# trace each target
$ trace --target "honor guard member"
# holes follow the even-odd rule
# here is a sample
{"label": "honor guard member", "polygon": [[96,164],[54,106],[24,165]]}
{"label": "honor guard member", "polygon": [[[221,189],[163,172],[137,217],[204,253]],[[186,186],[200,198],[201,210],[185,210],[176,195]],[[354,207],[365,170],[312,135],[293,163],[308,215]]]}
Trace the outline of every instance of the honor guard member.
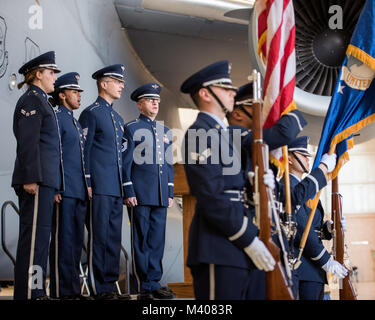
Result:
{"label": "honor guard member", "polygon": [[[252,114],[253,112],[253,84],[249,83],[240,87],[235,98],[235,103],[233,111],[227,114],[227,117],[230,129],[240,129],[242,132],[242,166],[245,176],[245,186],[248,199],[252,199],[253,188],[248,178],[248,173],[252,171],[251,146],[253,142],[252,128],[253,122]],[[264,143],[268,144],[270,151],[283,146],[294,140],[307,123],[300,112],[296,109],[282,116],[272,127],[263,130],[263,137]],[[249,300],[262,300],[266,299],[265,281],[265,272],[262,270],[255,269],[251,271],[251,279],[246,297]],[[255,219],[255,209],[253,203],[248,202],[251,220]],[[275,238],[277,244],[280,242]],[[275,186],[278,183],[274,181]]]}
{"label": "honor guard member", "polygon": [[172,149],[172,134],[171,130],[155,120],[159,110],[161,86],[156,83],[149,83],[138,88],[131,95],[131,100],[136,101],[140,112],[139,118],[125,125],[125,135],[127,146],[124,152],[124,177],[125,204],[130,208],[130,216],[132,236],[133,264],[133,271],[141,294],[140,299],[156,298],[161,299],[170,299],[174,297],[173,292],[167,287],[161,287],[160,282],[163,273],[162,262],[165,243],[165,236],[167,208],[172,206],[174,179]]}
{"label": "honor guard member", "polygon": [[82,128],[74,116],[73,111],[79,109],[81,102],[81,94],[82,90],[78,83],[79,74],[75,72],[70,72],[59,77],[55,83],[55,90],[53,94],[55,109],[59,125],[61,137],[63,157],[65,189],[55,195],[55,212],[53,222],[50,251],[50,296],[63,299],[80,299],[80,263],[84,234],[84,227],[87,205],[87,187],[84,170],[84,138]]}
{"label": "honor guard member", "polygon": [[50,241],[55,191],[64,189],[60,135],[56,115],[52,106],[48,101],[47,94],[54,91],[55,73],[61,72],[55,64],[55,52],[51,51],[39,56],[24,64],[18,71],[26,78],[17,86],[20,90],[25,83],[28,88],[18,101],[15,109],[13,123],[13,131],[17,141],[17,153],[12,180],[12,184],[19,199],[20,221],[19,234],[15,270],[15,276],[14,299],[49,299],[46,294],[45,285],[47,268],[48,252]]}
{"label": "honor guard member", "polygon": [[[230,78],[230,65],[228,61],[220,61],[206,67],[189,77],[181,86],[181,92],[190,94],[195,104],[200,111],[196,120],[188,130],[185,136],[183,153],[185,164],[185,169],[190,191],[197,201],[194,216],[190,226],[187,264],[191,269],[193,279],[194,291],[196,299],[245,299],[248,286],[250,270],[256,267],[268,271],[273,270],[275,261],[263,243],[257,236],[257,229],[250,220],[243,202],[244,175],[242,170],[233,170],[228,160],[218,155],[225,149],[234,156],[233,143],[228,137],[227,125],[223,121],[227,112],[232,112],[236,90]],[[203,143],[204,148],[198,149],[202,139],[206,139]]]}
{"label": "honor guard member", "polygon": [[[319,201],[301,259],[302,263],[297,269],[299,300],[323,300],[324,292],[324,284],[327,283],[326,272],[331,272],[339,278],[344,278],[348,271],[338,262],[330,259],[330,255],[323,245],[322,240],[330,240],[332,237],[332,225],[331,221],[323,222],[324,216],[324,211],[320,201]],[[332,172],[336,163],[336,154],[329,155],[327,154],[323,155],[320,165],[309,173],[309,159],[312,155],[308,152],[308,136],[303,136],[296,139],[289,144],[289,157],[290,183],[292,206],[296,211],[297,231],[296,238],[294,243],[296,248],[298,248],[308,219],[310,208],[306,205],[306,201],[311,198],[322,188],[327,184],[325,176],[326,172]],[[342,225],[345,226],[345,219],[342,219]],[[304,174],[308,174],[303,180],[302,178]],[[298,249],[294,252],[298,253]]]}
{"label": "honor guard member", "polygon": [[114,110],[112,105],[115,100],[120,99],[124,84],[124,65],[116,64],[101,69],[92,74],[92,78],[96,80],[99,95],[96,101],[81,113],[79,120],[86,138],[84,153],[86,180],[88,184],[89,195],[91,199],[89,207],[88,228],[89,233],[88,248],[89,283],[91,291],[96,299],[108,299],[129,298],[114,293],[115,283],[118,279],[121,247],[121,235],[123,208],[122,169],[122,150],[124,121],[122,117]]}
{"label": "honor guard member", "polygon": [[[227,114],[229,129],[240,129],[242,132],[242,145],[244,149],[241,155],[242,155],[244,166],[246,162],[247,171],[251,171],[251,145],[253,141],[252,128],[253,121],[252,116],[253,111],[252,107],[253,103],[253,86],[251,82],[240,87],[235,97],[235,102],[233,111]],[[270,151],[285,145],[294,140],[299,133],[303,130],[303,128],[307,123],[298,109],[296,109],[284,115],[272,127],[263,130],[263,137],[264,141],[269,147]],[[250,149],[250,153],[245,151]]]}

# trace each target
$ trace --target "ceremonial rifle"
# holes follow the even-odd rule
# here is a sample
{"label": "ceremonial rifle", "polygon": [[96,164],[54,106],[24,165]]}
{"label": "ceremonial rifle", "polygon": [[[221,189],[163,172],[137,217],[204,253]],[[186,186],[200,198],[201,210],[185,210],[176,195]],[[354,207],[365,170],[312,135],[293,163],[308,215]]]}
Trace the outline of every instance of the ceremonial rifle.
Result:
{"label": "ceremonial rifle", "polygon": [[[338,191],[338,177],[332,180],[332,219],[334,222],[334,235],[333,244],[335,260],[344,265],[345,244],[344,241],[344,232],[341,224],[342,214],[341,195]],[[357,300],[356,295],[351,282],[349,271],[347,275],[344,279],[340,279],[339,300]]]}
{"label": "ceremonial rifle", "polygon": [[271,237],[271,222],[272,216],[271,212],[269,194],[263,180],[263,177],[268,168],[268,146],[263,143],[261,105],[261,100],[260,73],[254,70],[251,77],[253,84],[253,122],[252,127],[253,135],[252,154],[253,170],[255,175],[254,190],[254,198],[256,213],[259,229],[259,236],[272,255],[276,262],[273,271],[266,272],[266,286],[267,300],[294,300],[292,291],[288,285],[281,262],[280,253],[280,249],[276,246]]}

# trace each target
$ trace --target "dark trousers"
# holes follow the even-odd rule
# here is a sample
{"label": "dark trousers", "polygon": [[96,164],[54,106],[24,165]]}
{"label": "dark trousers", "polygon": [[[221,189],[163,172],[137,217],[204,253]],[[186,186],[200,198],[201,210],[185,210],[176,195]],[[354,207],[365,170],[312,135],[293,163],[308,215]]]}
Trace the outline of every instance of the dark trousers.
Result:
{"label": "dark trousers", "polygon": [[15,188],[19,201],[20,218],[19,235],[16,258],[15,273],[14,300],[32,299],[46,295],[45,284],[46,279],[48,255],[50,240],[55,189],[44,186],[38,186],[38,190],[36,195],[32,195],[26,192],[21,185]]}
{"label": "dark trousers", "polygon": [[164,251],[165,241],[166,217],[167,211],[167,207],[147,206],[140,206],[142,205],[129,208],[131,225],[132,241],[133,267],[133,273],[137,281],[138,291],[147,290],[151,291],[159,289],[160,287],[159,281],[161,280],[163,272],[162,261]]}
{"label": "dark trousers", "polygon": [[119,277],[119,270],[121,246],[121,237],[123,210],[122,198],[110,196],[94,194],[89,206],[89,210],[87,226],[88,230],[88,249],[89,281],[90,290],[94,295],[107,292],[113,292],[115,289],[115,283]]}
{"label": "dark trousers", "polygon": [[301,281],[303,280],[299,281],[299,299],[302,300],[323,300],[324,294],[324,283],[322,283],[311,281]]}
{"label": "dark trousers", "polygon": [[265,271],[255,268],[250,270],[249,271],[249,277],[248,288],[246,294],[246,300],[266,300],[266,280]]}
{"label": "dark trousers", "polygon": [[87,202],[77,198],[63,197],[60,204],[55,204],[54,216],[52,230],[50,253],[50,295],[53,297],[62,297],[80,294],[80,264],[84,234],[84,226],[86,214]]}
{"label": "dark trousers", "polygon": [[[247,300],[267,300],[266,279],[266,275],[265,271],[256,269],[251,269],[249,278],[250,276],[249,286],[246,297]],[[294,299],[297,300],[298,296],[298,274],[293,271],[292,274],[292,280],[293,284],[291,287],[293,294]],[[288,282],[288,278],[284,269],[284,274]]]}
{"label": "dark trousers", "polygon": [[201,264],[196,266],[192,266],[191,270],[193,278],[194,293],[197,300],[243,300],[247,299],[250,277],[250,270],[246,269],[210,264]]}

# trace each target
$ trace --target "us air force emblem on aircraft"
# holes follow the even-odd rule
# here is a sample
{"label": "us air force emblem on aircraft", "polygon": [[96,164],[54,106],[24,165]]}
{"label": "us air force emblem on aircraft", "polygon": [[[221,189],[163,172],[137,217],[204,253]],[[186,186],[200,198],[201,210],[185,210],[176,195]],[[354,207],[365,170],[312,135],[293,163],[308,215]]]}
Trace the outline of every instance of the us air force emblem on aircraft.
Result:
{"label": "us air force emblem on aircraft", "polygon": [[344,80],[345,83],[351,88],[359,90],[367,90],[370,86],[375,75],[375,71],[365,64],[351,55],[348,56],[347,64],[343,68],[340,80]]}
{"label": "us air force emblem on aircraft", "polygon": [[3,77],[7,69],[8,63],[8,51],[6,51],[5,44],[7,28],[6,23],[4,18],[0,16],[0,78]]}

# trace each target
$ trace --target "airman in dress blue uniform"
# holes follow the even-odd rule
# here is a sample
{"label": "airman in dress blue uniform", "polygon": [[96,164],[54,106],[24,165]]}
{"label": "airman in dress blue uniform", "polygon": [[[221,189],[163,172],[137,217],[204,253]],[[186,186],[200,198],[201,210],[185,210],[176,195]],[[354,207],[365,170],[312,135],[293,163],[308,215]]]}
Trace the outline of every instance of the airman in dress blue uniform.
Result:
{"label": "airman in dress blue uniform", "polygon": [[[244,204],[244,175],[241,169],[241,160],[233,144],[239,145],[231,139],[224,120],[226,112],[232,112],[236,90],[230,78],[230,64],[226,60],[217,62],[206,67],[189,77],[181,86],[181,92],[190,94],[197,107],[200,111],[196,120],[186,133],[182,153],[184,157],[186,174],[191,194],[195,196],[197,201],[194,215],[189,232],[189,245],[187,263],[192,272],[194,289],[196,299],[245,299],[250,277],[250,271],[256,268],[268,271],[273,269],[275,262],[268,250],[257,236],[258,230],[250,219],[249,213]],[[225,149],[228,157],[220,156]],[[204,148],[198,148],[203,139]]]}
{"label": "airman in dress blue uniform", "polygon": [[113,109],[112,102],[120,98],[124,85],[124,65],[116,64],[98,70],[92,76],[97,82],[99,95],[96,101],[81,113],[79,120],[86,138],[84,153],[86,179],[91,200],[89,206],[88,229],[89,233],[88,246],[89,286],[96,299],[116,299],[120,296],[114,293],[115,283],[118,279],[121,245],[121,232],[123,211],[122,166],[122,150],[124,139],[124,119]]}
{"label": "airman in dress blue uniform", "polygon": [[[324,295],[324,284],[327,283],[326,272],[332,272],[339,278],[347,272],[345,268],[336,261],[330,259],[330,255],[323,245],[322,240],[329,240],[332,238],[330,221],[323,222],[324,216],[324,211],[320,201],[319,201],[303,253],[301,265],[296,270],[296,278],[298,279],[297,288],[300,300],[322,300]],[[308,152],[308,142],[309,138],[306,136],[300,136],[288,145],[289,155],[290,181],[291,197],[293,211],[296,212],[297,232],[294,243],[295,247],[298,248],[307,222],[310,209],[305,203],[311,198],[321,189],[327,184],[325,174],[333,170],[336,163],[336,155],[323,155],[321,164],[309,173],[309,159],[312,155]],[[283,193],[284,187],[283,181],[281,181],[280,197],[284,197]],[[303,174],[308,174],[303,180],[302,178]],[[299,250],[295,250],[297,255]]]}
{"label": "airman in dress blue uniform", "polygon": [[174,178],[172,152],[172,133],[170,129],[155,120],[159,110],[161,86],[156,83],[149,83],[138,88],[131,95],[131,100],[136,101],[141,115],[135,120],[125,124],[125,135],[127,146],[124,151],[124,180],[125,204],[129,207],[132,235],[133,267],[133,272],[136,278],[141,299],[150,299],[152,294],[153,298],[168,299],[175,297],[168,287],[162,288],[159,282],[163,275],[162,261],[165,243],[165,236],[167,208],[172,205],[173,199]]}
{"label": "airman in dress blue uniform", "polygon": [[84,234],[84,227],[87,205],[87,187],[84,168],[84,140],[83,131],[79,123],[74,117],[73,111],[80,107],[81,94],[82,90],[78,83],[79,78],[79,74],[75,72],[70,72],[59,77],[55,83],[55,89],[53,96],[56,105],[55,109],[59,125],[61,137],[63,158],[65,189],[60,191],[55,197],[55,211],[53,223],[50,252],[50,295],[55,298],[68,299],[79,299],[80,295],[80,263]]}
{"label": "airman in dress blue uniform", "polygon": [[[252,199],[253,188],[248,178],[248,173],[252,171],[252,165],[251,144],[253,143],[252,126],[252,114],[253,92],[252,83],[248,83],[240,87],[235,98],[235,106],[232,112],[227,114],[230,129],[240,129],[242,132],[242,166],[245,176],[245,187],[248,199]],[[263,137],[264,143],[268,144],[270,151],[287,144],[295,139],[307,123],[300,112],[296,109],[282,116],[271,128],[263,129]],[[263,270],[255,269],[251,271],[249,286],[246,299],[253,300],[262,300],[266,299],[265,274]],[[248,203],[251,214],[251,219],[255,219],[255,209],[253,204],[250,200]],[[273,237],[276,244],[281,245],[276,235]]]}
{"label": "airman in dress blue uniform", "polygon": [[48,101],[47,94],[53,92],[56,78],[55,73],[60,72],[55,63],[55,53],[51,51],[39,56],[24,64],[19,71],[26,79],[17,86],[21,88],[26,82],[28,89],[19,99],[15,109],[13,123],[13,131],[17,141],[17,153],[12,180],[12,184],[19,198],[20,224],[15,270],[15,278],[14,299],[48,299],[45,288],[45,282],[47,270],[48,250],[50,241],[55,191],[64,189],[61,143],[58,122],[53,107]]}

